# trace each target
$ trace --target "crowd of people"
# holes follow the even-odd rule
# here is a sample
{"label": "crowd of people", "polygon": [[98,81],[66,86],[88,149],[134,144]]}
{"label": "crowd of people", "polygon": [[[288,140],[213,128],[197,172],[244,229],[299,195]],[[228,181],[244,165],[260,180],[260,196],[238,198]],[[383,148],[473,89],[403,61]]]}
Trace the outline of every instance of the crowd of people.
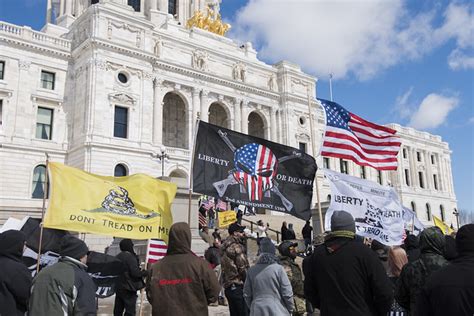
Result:
{"label": "crowd of people", "polygon": [[[321,315],[474,315],[474,224],[463,225],[453,238],[447,236],[437,227],[425,228],[419,236],[407,235],[404,244],[397,247],[388,247],[376,242],[358,238],[355,233],[355,223],[352,215],[344,211],[335,211],[331,219],[331,231],[326,234],[323,242],[314,246],[313,253],[304,259],[301,266],[296,260],[298,243],[288,238],[278,245],[261,231],[258,240],[258,257],[251,265],[247,253],[245,227],[236,222],[227,228],[228,235],[224,240],[217,229],[211,234],[207,231],[209,245],[203,259],[191,251],[191,231],[188,223],[174,223],[170,230],[167,255],[147,269],[141,269],[132,241],[126,238],[120,242],[120,252],[116,257],[124,263],[125,271],[118,279],[113,315],[136,315],[137,291],[143,288],[152,307],[152,315],[208,315],[208,305],[226,305],[231,316],[264,315],[311,315],[314,309],[318,309]],[[61,240],[59,262],[43,269],[33,278],[21,260],[25,239],[23,232],[10,230],[0,234],[0,315],[97,315],[96,286],[86,271],[88,248],[84,241],[68,235]],[[302,231],[304,239],[311,238],[312,229],[308,221]],[[293,230],[291,226],[283,223],[282,229]]]}

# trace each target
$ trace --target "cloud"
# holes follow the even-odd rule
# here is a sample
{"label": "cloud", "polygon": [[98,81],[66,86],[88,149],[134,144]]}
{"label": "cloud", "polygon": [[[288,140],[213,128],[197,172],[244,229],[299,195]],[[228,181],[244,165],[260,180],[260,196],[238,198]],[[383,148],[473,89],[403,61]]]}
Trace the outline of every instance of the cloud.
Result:
{"label": "cloud", "polygon": [[449,97],[441,95],[435,93],[431,93],[425,97],[421,103],[418,108],[414,113],[409,123],[409,126],[419,129],[433,129],[443,124],[445,121],[450,111],[453,110],[458,104],[460,100],[456,97]]}
{"label": "cloud", "polygon": [[260,57],[270,62],[276,62],[283,59],[290,60],[299,64],[307,71],[319,76],[326,76],[331,72],[336,79],[353,75],[361,80],[367,80],[388,68],[409,60],[415,60],[420,58],[453,39],[456,47],[460,52],[454,54],[450,61],[454,65],[451,69],[461,69],[469,64],[468,48],[473,46],[472,36],[474,20],[470,4],[449,4],[441,15],[437,7],[424,12],[411,13],[402,1],[330,1],[324,0],[296,1],[251,0],[237,13],[233,26],[232,37],[246,41],[250,40],[256,43],[260,51]]}
{"label": "cloud", "polygon": [[404,119],[410,117],[413,111],[408,101],[413,91],[413,87],[411,87],[402,95],[397,97],[395,104],[394,109],[392,113],[394,112]]}
{"label": "cloud", "polygon": [[468,122],[470,123],[468,124],[474,124],[474,117],[471,117]]}
{"label": "cloud", "polygon": [[474,55],[469,56],[461,50],[459,49],[454,49],[448,57],[448,64],[450,68],[454,70],[467,69],[474,69]]}

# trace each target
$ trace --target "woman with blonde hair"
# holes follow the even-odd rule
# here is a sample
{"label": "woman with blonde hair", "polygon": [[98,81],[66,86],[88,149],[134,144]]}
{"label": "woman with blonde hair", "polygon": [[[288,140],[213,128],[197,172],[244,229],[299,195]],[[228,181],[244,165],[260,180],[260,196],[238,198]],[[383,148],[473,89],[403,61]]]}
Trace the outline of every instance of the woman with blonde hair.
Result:
{"label": "woman with blonde hair", "polygon": [[[402,269],[408,262],[407,254],[403,248],[399,247],[393,247],[389,249],[388,257],[389,277],[392,282],[393,288],[395,292],[395,290],[398,279],[401,273]],[[399,305],[395,299],[394,300],[390,310],[388,314],[389,316],[393,315],[397,315],[402,316],[409,315],[408,311]]]}

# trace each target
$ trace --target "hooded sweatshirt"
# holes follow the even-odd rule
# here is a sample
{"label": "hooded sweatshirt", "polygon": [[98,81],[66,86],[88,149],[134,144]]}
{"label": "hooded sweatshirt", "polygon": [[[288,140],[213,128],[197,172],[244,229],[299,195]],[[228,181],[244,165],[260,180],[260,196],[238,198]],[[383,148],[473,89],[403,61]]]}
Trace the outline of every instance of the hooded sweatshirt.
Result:
{"label": "hooded sweatshirt", "polygon": [[428,227],[420,235],[420,248],[421,254],[419,259],[404,266],[400,275],[395,293],[395,297],[399,305],[409,310],[412,315],[417,315],[416,308],[416,301],[421,289],[430,275],[434,272],[447,265],[448,263],[444,257],[445,247],[445,237],[441,230],[437,227]]}
{"label": "hooded sweatshirt", "polygon": [[123,274],[119,278],[117,286],[118,290],[136,293],[135,285],[141,283],[140,280],[147,275],[147,272],[140,270],[139,260],[136,254],[135,254],[132,241],[129,239],[123,239],[119,244],[121,252],[116,256],[124,265],[125,269]]}
{"label": "hooded sweatshirt", "polygon": [[1,269],[0,278],[0,315],[23,315],[27,309],[30,295],[30,290],[32,279],[31,274],[25,265],[21,260],[25,239],[23,232],[11,230],[0,234],[0,265]]}
{"label": "hooded sweatshirt", "polygon": [[409,263],[415,261],[419,259],[420,253],[418,237],[414,235],[410,234],[411,235],[407,235],[407,237],[404,242],[404,244],[408,259]]}
{"label": "hooded sweatshirt", "polygon": [[214,271],[210,267],[206,261],[196,256],[191,250],[191,232],[188,223],[175,223],[170,230],[167,255],[152,266],[150,274],[148,275],[147,290],[147,296],[152,306],[152,315],[168,316],[183,315],[197,315],[208,316],[208,304],[216,301],[220,290],[220,286]]}

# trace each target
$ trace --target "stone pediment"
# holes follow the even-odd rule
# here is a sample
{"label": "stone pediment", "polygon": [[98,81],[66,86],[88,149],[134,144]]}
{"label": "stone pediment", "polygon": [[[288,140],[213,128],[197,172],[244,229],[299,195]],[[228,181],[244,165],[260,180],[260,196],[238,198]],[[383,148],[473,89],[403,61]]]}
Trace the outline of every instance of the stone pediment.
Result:
{"label": "stone pediment", "polygon": [[108,95],[108,97],[111,103],[115,103],[127,105],[132,106],[136,104],[136,99],[129,95],[124,93],[113,93]]}

